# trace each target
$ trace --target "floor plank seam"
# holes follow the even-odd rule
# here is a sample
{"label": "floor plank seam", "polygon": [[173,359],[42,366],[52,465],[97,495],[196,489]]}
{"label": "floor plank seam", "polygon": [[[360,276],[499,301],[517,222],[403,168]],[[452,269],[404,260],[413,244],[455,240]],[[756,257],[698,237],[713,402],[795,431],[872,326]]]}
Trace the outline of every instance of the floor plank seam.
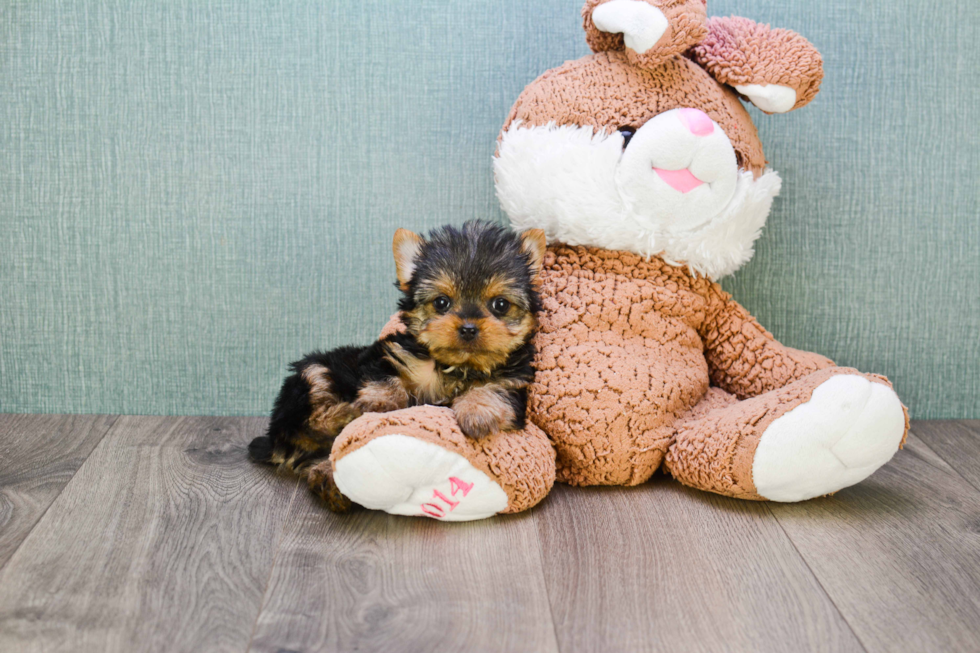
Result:
{"label": "floor plank seam", "polygon": [[555,645],[555,651],[561,652],[561,648],[554,611],[551,594],[545,575],[545,566],[543,548],[537,516],[538,508],[537,507],[530,509],[531,517],[533,520],[539,556],[539,565],[541,581],[547,598]]}
{"label": "floor plank seam", "polygon": [[[914,434],[921,445],[945,463],[950,470],[954,474],[969,486],[980,493],[980,486],[977,485],[961,473],[940,451],[929,445],[928,440],[914,430],[913,426],[909,432]],[[970,432],[975,432],[972,428],[965,426]]]}
{"label": "floor plank seam", "polygon": [[291,509],[299,492],[301,483],[298,478],[294,485],[293,492],[285,512],[287,519],[283,520],[282,528],[276,543],[272,561],[270,565],[269,571],[265,585],[263,589],[262,601],[256,615],[245,652],[251,651],[259,620],[266,606],[269,592],[269,588],[284,540],[289,527],[288,517],[291,513]]}
{"label": "floor plank seam", "polygon": [[768,504],[764,504],[767,511],[775,521],[813,578],[835,609],[858,643],[865,652],[869,653],[869,649],[865,643],[860,637],[850,622],[841,610],[832,596],[828,591],[810,565],[806,558],[796,545],[792,538],[783,526],[779,518],[772,510]]}
{"label": "floor plank seam", "polygon": [[0,575],[12,559],[13,559],[29,538],[31,533],[43,519],[51,508],[63,494],[73,480],[99,447],[103,444],[107,435],[112,429],[121,416],[119,415],[108,415],[109,422],[100,436],[98,441],[92,448],[86,456],[84,461],[72,472],[71,476],[59,490],[51,501],[40,514],[31,526],[21,541],[2,564],[0,564]]}

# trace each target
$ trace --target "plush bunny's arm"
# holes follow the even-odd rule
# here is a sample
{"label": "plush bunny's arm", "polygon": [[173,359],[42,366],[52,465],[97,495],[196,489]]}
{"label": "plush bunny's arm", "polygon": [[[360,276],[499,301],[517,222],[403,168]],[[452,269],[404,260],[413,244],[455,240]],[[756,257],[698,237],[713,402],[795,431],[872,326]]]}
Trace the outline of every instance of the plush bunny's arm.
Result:
{"label": "plush bunny's arm", "polygon": [[814,46],[799,34],[786,29],[775,29],[742,17],[716,17],[708,20],[708,35],[691,50],[690,56],[720,82],[731,86],[767,113],[783,113],[803,106],[810,102],[817,93],[823,76],[822,58]]}
{"label": "plush bunny's arm", "polygon": [[742,399],[759,395],[785,386],[818,370],[835,366],[832,361],[818,354],[797,350],[781,344],[750,315],[748,311],[715,284],[711,285],[705,297],[708,301],[706,319],[700,330],[712,384]]}
{"label": "plush bunny's arm", "polygon": [[378,338],[382,339],[390,335],[398,333],[403,333],[406,331],[406,327],[402,320],[402,315],[400,311],[393,314],[383,328]]}

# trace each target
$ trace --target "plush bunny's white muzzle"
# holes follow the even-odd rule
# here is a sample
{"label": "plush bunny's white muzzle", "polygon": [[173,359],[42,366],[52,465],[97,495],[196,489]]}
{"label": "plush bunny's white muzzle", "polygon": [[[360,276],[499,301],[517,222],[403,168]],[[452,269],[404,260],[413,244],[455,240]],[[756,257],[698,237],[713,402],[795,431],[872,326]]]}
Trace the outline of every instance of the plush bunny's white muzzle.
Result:
{"label": "plush bunny's white muzzle", "polygon": [[644,256],[660,255],[669,262],[684,263],[694,271],[716,279],[732,272],[752,257],[752,245],[761,230],[780,185],[778,174],[767,169],[758,179],[751,171],[739,170],[734,149],[722,128],[698,108],[681,108],[659,114],[635,131],[628,143],[620,131],[595,133],[591,127],[551,124],[526,127],[517,120],[502,136],[494,165],[497,195],[515,230],[544,229],[549,241],[631,251]]}

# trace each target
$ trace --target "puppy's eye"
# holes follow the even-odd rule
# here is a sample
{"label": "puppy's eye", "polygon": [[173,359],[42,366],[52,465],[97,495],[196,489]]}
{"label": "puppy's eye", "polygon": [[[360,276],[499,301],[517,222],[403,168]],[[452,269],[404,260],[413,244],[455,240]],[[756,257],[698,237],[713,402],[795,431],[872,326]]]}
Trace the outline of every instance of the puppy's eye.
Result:
{"label": "puppy's eye", "polygon": [[449,298],[443,295],[436,298],[433,302],[433,308],[440,313],[445,313],[451,307],[451,302]]}
{"label": "puppy's eye", "polygon": [[635,135],[635,129],[631,127],[627,126],[623,126],[618,129],[623,138],[623,149],[625,150],[633,136]]}
{"label": "puppy's eye", "polygon": [[502,297],[498,297],[491,300],[490,305],[491,311],[498,315],[503,315],[509,310],[511,303],[506,299]]}

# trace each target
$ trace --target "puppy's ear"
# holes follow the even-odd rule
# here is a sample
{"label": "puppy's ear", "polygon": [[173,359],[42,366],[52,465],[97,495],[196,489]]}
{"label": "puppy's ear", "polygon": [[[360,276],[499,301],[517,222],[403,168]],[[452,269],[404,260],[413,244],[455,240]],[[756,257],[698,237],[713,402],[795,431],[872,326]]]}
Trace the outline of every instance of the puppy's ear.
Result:
{"label": "puppy's ear", "polygon": [[396,267],[396,273],[400,288],[406,291],[416,266],[416,261],[424,241],[420,236],[408,230],[401,228],[395,232],[393,240],[393,251]]}
{"label": "puppy's ear", "polygon": [[529,257],[532,273],[535,277],[539,276],[547,244],[545,233],[542,229],[531,229],[521,233],[521,249]]}

